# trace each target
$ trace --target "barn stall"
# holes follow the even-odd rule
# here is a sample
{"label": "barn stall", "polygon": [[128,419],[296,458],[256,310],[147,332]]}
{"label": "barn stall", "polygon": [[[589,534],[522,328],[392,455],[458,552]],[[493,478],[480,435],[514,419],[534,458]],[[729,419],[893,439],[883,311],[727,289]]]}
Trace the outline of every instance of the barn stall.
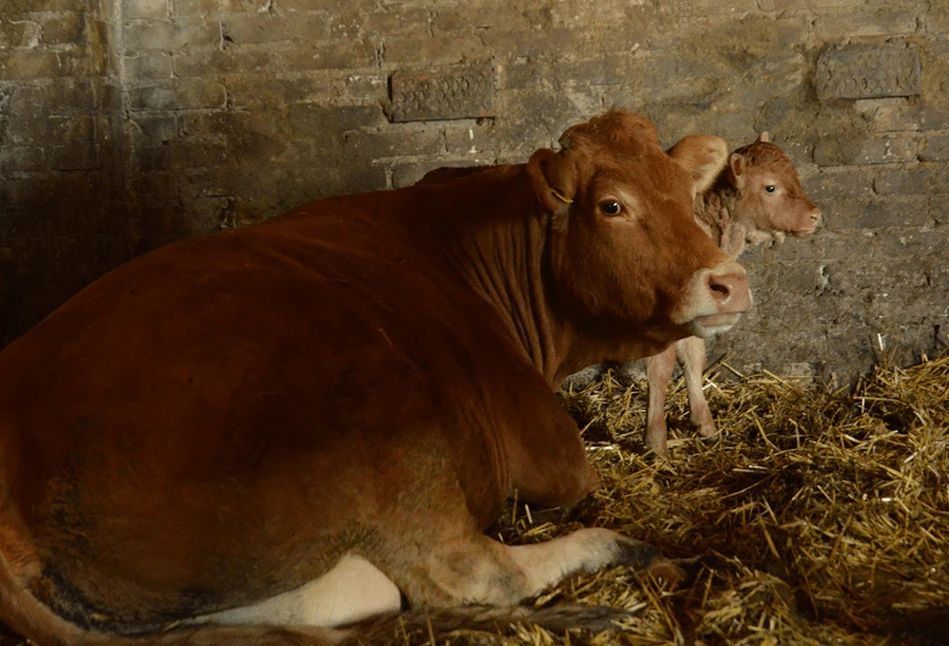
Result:
{"label": "barn stall", "polygon": [[[623,639],[653,643],[677,639],[724,643],[827,643],[833,639],[925,643],[925,632],[944,619],[940,520],[948,510],[940,458],[944,443],[945,358],[940,359],[949,331],[949,94],[943,80],[949,75],[949,6],[937,1],[829,0],[536,1],[504,4],[439,0],[12,0],[0,7],[0,334],[8,344],[83,286],[115,265],[167,242],[256,222],[323,195],[403,187],[434,167],[523,161],[538,147],[552,145],[565,127],[613,105],[628,106],[654,119],[666,144],[694,131],[721,135],[735,149],[767,129],[797,165],[809,195],[823,208],[825,223],[813,237],[748,252],[742,258],[752,277],[757,307],[711,349],[720,366],[707,389],[725,439],[711,448],[693,441],[685,425],[672,426],[681,443],[666,462],[652,462],[641,449],[642,386],[615,375],[563,399],[576,415],[607,485],[590,505],[549,517],[514,506],[496,531],[508,541],[534,541],[595,522],[653,541],[671,555],[701,558],[694,583],[685,590],[665,591],[622,572],[577,581],[541,604],[575,600],[635,609]],[[506,638],[531,643],[561,640],[522,626]],[[408,625],[403,641],[424,643],[431,636]],[[670,417],[683,419],[679,391]]]}

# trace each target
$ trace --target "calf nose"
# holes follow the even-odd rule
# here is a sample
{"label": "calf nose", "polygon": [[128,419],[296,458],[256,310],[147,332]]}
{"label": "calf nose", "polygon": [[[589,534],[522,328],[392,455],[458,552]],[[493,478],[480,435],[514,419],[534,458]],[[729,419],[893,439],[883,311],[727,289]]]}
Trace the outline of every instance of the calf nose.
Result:
{"label": "calf nose", "polygon": [[820,221],[822,213],[819,208],[815,208],[809,215],[811,221],[816,225]]}
{"label": "calf nose", "polygon": [[750,309],[752,302],[747,274],[742,266],[734,262],[727,262],[719,265],[711,270],[708,275],[707,284],[713,299],[720,313],[741,313]]}

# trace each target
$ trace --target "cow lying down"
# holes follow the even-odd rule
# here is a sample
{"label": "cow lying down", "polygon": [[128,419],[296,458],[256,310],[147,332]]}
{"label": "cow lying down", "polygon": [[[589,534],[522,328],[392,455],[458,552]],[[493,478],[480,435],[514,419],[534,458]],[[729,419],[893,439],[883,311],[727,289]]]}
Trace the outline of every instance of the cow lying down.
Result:
{"label": "cow lying down", "polygon": [[283,643],[303,634],[330,637],[311,626],[331,626],[408,606],[449,608],[469,603],[511,606],[574,573],[622,563],[669,574],[670,568],[652,547],[604,529],[585,529],[546,543],[508,547],[483,535],[508,495],[547,506],[574,503],[599,485],[574,424],[554,396],[552,385],[590,363],[655,354],[682,337],[723,332],[751,305],[747,276],[695,223],[691,203],[725,161],[720,139],[689,137],[666,155],[650,122],[618,110],[566,130],[559,152],[541,148],[525,164],[499,167],[451,182],[321,200],[256,226],[173,244],[123,265],[95,282],[0,354],[0,619],[38,644],[116,644],[152,634],[154,643]]}

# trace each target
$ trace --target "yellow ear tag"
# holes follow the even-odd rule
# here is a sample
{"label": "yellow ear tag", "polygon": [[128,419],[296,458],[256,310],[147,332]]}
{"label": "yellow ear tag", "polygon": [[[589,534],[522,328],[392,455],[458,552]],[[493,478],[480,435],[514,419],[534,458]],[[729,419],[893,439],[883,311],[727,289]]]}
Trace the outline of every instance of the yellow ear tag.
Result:
{"label": "yellow ear tag", "polygon": [[567,204],[572,204],[573,200],[566,197],[554,189],[551,189],[552,194],[557,198]]}

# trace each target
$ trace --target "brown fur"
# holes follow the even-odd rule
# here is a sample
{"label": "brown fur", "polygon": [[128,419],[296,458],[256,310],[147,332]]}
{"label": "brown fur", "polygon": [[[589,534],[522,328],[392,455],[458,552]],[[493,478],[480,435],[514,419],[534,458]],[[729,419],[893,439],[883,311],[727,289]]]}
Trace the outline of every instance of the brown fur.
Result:
{"label": "brown fur", "polygon": [[[153,634],[168,623],[260,601],[317,579],[345,554],[362,556],[394,582],[413,606],[449,607],[472,601],[508,606],[571,571],[616,563],[662,566],[649,547],[604,530],[582,530],[565,539],[524,549],[504,546],[482,535],[508,494],[545,505],[573,503],[598,485],[573,422],[560,406],[550,386],[590,362],[652,354],[698,327],[731,322],[750,305],[745,272],[724,257],[693,220],[690,171],[659,150],[651,123],[633,114],[613,112],[568,130],[566,151],[539,150],[527,164],[499,167],[449,183],[321,200],[256,226],[170,245],[124,265],[92,284],[0,354],[0,597],[3,619],[38,643],[124,643],[116,634]],[[212,627],[156,638],[156,643],[209,643],[226,632],[230,643],[290,642],[276,632]],[[623,203],[618,216],[603,212],[605,199]]]}
{"label": "brown fur", "polygon": [[[749,246],[772,240],[779,244],[787,234],[803,238],[813,232],[820,220],[821,212],[805,194],[793,164],[778,146],[769,142],[765,133],[759,140],[740,148],[730,155],[728,164],[710,190],[696,197],[695,216],[706,231],[730,258],[735,259]],[[646,436],[648,447],[660,454],[666,450],[667,432],[664,408],[666,391],[677,358],[681,365],[686,379],[690,408],[690,419],[703,437],[714,437],[718,432],[702,388],[701,377],[706,357],[706,348],[703,339],[691,337],[646,360],[649,395]],[[765,186],[774,186],[774,193],[768,193]]]}

